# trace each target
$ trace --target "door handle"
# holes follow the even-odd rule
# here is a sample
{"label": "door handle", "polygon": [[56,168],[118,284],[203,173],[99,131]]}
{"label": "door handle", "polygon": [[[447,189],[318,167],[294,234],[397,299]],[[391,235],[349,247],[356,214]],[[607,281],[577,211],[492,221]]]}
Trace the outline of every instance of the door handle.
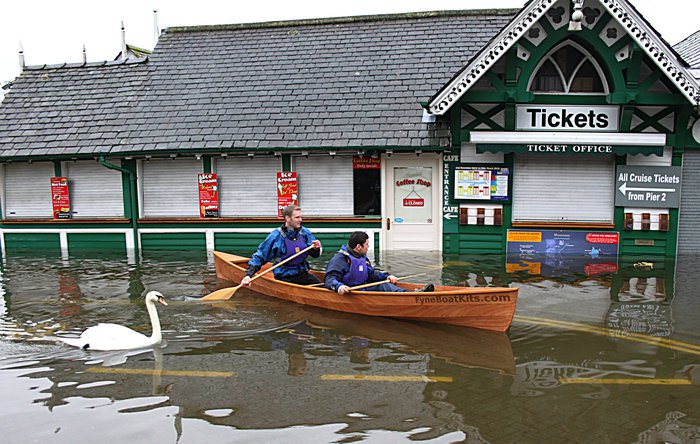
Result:
{"label": "door handle", "polygon": [[389,218],[387,218],[387,230],[390,230],[391,228],[391,219]]}

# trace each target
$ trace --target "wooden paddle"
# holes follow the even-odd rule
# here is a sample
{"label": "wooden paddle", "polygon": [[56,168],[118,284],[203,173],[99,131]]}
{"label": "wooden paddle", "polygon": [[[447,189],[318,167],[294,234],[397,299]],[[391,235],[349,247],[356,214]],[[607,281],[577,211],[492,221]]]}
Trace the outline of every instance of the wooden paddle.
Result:
{"label": "wooden paddle", "polygon": [[[202,298],[201,301],[217,301],[230,299],[242,285],[240,283],[238,286],[219,289]],[[289,261],[313,248],[313,245],[311,245],[264,271],[251,278],[250,282],[251,282]]]}
{"label": "wooden paddle", "polygon": [[[364,284],[352,287],[350,287],[348,291],[352,291],[370,287],[377,285],[390,282],[389,281],[389,279],[385,279],[385,280]],[[418,274],[412,275],[399,278],[396,279],[397,281],[411,278],[423,275],[426,273],[420,273]]]}

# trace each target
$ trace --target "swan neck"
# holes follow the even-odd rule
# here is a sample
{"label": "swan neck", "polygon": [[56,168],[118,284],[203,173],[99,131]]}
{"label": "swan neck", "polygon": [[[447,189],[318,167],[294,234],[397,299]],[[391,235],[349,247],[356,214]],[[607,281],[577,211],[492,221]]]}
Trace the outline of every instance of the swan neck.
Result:
{"label": "swan neck", "polygon": [[146,303],[149,316],[151,322],[152,330],[151,340],[155,343],[160,342],[162,338],[161,326],[160,325],[158,313],[154,302],[148,299]]}

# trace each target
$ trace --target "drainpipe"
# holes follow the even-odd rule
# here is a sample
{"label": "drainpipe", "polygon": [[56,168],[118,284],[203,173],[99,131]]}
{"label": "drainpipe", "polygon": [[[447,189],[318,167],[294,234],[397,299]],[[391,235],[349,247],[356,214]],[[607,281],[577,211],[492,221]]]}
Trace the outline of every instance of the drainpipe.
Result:
{"label": "drainpipe", "polygon": [[136,183],[136,176],[134,172],[116,165],[111,164],[107,162],[104,156],[100,156],[99,161],[101,165],[107,168],[125,173],[129,176],[129,186],[131,217],[131,223],[133,231],[134,248],[136,256],[138,254],[138,226],[137,222],[138,216],[137,188]]}

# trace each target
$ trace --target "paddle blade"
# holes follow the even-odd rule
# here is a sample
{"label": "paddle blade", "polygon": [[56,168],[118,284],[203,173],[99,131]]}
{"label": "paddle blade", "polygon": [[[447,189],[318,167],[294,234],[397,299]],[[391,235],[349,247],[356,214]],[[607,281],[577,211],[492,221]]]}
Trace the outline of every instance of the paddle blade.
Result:
{"label": "paddle blade", "polygon": [[215,291],[203,297],[200,301],[219,301],[226,300],[230,299],[241,286],[242,285],[237,285],[239,286],[233,287],[223,288]]}

